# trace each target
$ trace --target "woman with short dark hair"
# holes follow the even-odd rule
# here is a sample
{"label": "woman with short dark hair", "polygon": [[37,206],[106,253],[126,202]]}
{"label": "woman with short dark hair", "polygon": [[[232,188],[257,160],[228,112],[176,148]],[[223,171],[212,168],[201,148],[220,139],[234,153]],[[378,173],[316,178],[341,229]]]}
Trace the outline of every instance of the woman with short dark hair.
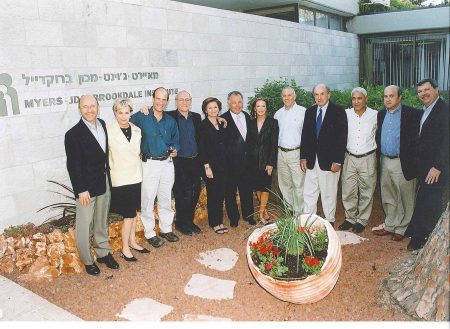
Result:
{"label": "woman with short dark hair", "polygon": [[221,102],[217,98],[209,97],[202,102],[202,110],[205,114],[205,118],[201,123],[199,153],[201,162],[204,166],[203,180],[205,181],[207,194],[207,206],[209,226],[213,228],[214,232],[218,234],[228,233],[228,229],[223,224],[223,205],[225,197],[226,166],[225,151],[225,128],[218,122],[218,116],[222,106]]}

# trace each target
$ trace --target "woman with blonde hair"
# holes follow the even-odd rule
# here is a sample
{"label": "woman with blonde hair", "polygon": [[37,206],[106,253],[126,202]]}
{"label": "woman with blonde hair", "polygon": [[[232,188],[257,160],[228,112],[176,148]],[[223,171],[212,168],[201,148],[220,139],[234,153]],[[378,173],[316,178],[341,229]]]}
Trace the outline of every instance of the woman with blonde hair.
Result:
{"label": "woman with blonde hair", "polygon": [[113,105],[113,110],[116,120],[108,127],[109,145],[109,160],[112,186],[111,193],[111,204],[110,211],[120,214],[124,219],[122,227],[122,254],[124,259],[129,262],[133,262],[137,261],[130,249],[136,250],[141,253],[149,253],[149,250],[138,245],[135,238],[137,212],[140,208],[141,197],[142,165],[140,157],[141,130],[129,121],[132,111],[132,104],[129,99],[117,98]]}

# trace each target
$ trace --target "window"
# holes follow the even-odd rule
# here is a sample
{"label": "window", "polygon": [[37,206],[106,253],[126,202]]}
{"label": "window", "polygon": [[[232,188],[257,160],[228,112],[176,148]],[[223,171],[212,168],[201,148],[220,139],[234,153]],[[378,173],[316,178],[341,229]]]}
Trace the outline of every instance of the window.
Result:
{"label": "window", "polygon": [[361,39],[362,54],[361,63],[361,79],[371,84],[376,84],[387,85],[394,84],[403,87],[414,87],[417,82],[425,78],[434,78],[438,83],[440,88],[444,90],[449,89],[449,74],[450,34],[446,33],[422,34],[418,33],[409,35],[384,37],[369,37]]}
{"label": "window", "polygon": [[305,24],[314,26],[314,11],[307,9],[299,8],[299,22]]}
{"label": "window", "polygon": [[299,22],[304,24],[330,29],[342,31],[344,30],[344,21],[343,17],[336,15],[304,7],[299,6],[298,13],[299,11]]}

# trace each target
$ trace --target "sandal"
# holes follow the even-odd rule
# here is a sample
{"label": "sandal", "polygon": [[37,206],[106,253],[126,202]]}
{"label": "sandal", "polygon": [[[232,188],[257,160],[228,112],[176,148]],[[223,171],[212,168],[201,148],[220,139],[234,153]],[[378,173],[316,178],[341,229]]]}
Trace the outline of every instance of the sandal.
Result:
{"label": "sandal", "polygon": [[223,233],[228,233],[228,228],[224,227],[222,223],[220,226],[221,230],[222,228]]}
{"label": "sandal", "polygon": [[222,234],[226,233],[224,228],[220,227],[221,226],[217,226],[213,228],[214,232],[217,234]]}

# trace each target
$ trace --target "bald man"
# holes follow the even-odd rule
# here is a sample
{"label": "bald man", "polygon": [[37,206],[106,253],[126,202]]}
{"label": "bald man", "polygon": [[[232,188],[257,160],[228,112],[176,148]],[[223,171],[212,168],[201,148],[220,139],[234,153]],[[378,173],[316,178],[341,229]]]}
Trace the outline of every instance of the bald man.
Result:
{"label": "bald man", "polygon": [[82,261],[85,265],[86,272],[91,275],[98,275],[100,271],[93,259],[90,252],[90,242],[91,230],[93,234],[93,246],[97,256],[97,262],[106,264],[110,269],[118,269],[119,266],[112,256],[108,240],[108,225],[107,220],[110,201],[110,179],[108,159],[108,137],[105,122],[98,118],[99,106],[97,100],[91,95],[84,95],[80,97],[79,106],[81,117],[80,121],[65,134],[65,147],[67,158],[67,168],[76,199],[76,241],[79,254]]}

